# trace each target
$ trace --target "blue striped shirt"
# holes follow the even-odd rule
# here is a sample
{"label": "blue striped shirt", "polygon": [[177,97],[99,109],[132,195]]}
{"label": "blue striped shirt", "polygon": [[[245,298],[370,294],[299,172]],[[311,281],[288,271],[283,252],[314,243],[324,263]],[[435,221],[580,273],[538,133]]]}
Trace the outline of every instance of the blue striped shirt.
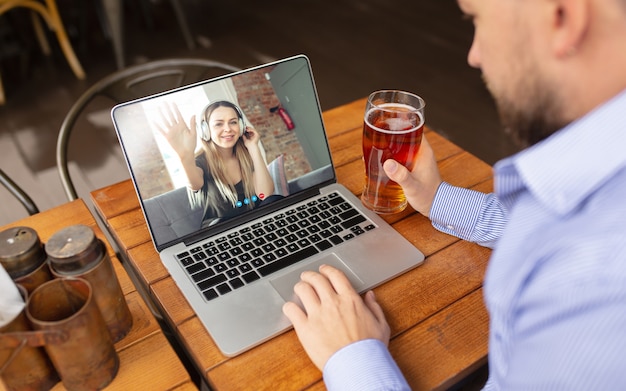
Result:
{"label": "blue striped shirt", "polygon": [[[494,248],[485,279],[485,300],[490,316],[488,390],[626,390],[626,90],[611,100],[542,142],[495,164],[495,194],[484,194],[441,184],[431,211],[432,225],[443,231]],[[368,369],[359,373],[365,385],[368,377],[383,373],[392,373],[395,365],[390,357],[368,364]],[[373,354],[355,348],[361,342],[345,347],[340,356],[344,366],[366,360]],[[325,368],[326,385],[334,383],[326,374],[341,375],[329,368],[339,364],[331,359]],[[352,348],[361,356],[359,361],[348,353]],[[384,345],[371,345],[370,349],[384,349]],[[344,372],[355,377],[354,369]]]}

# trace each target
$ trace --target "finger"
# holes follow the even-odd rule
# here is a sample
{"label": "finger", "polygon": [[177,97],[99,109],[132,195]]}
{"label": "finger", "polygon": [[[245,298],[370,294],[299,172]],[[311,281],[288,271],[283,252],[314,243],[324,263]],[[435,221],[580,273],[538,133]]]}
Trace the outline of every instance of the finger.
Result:
{"label": "finger", "polygon": [[294,285],[294,292],[298,297],[301,301],[303,305],[306,312],[309,313],[320,305],[320,299],[317,292],[309,282],[302,280]]}
{"label": "finger", "polygon": [[333,290],[339,294],[352,294],[356,295],[359,294],[355,291],[347,277],[342,271],[334,267],[327,265],[320,265],[320,273],[326,277],[332,286]]}
{"label": "finger", "polygon": [[175,120],[180,123],[180,122],[184,123],[184,118],[183,120],[182,114],[176,103],[172,103],[173,108],[173,112]]}
{"label": "finger", "polygon": [[322,274],[316,272],[310,271],[306,271],[302,273],[301,278],[302,282],[305,282],[310,285],[311,289],[313,289],[319,301],[327,300],[337,294],[332,284],[326,276]]}
{"label": "finger", "polygon": [[374,315],[379,322],[380,323],[386,323],[386,319],[383,312],[382,308],[377,301],[374,292],[370,290],[365,295],[365,302],[367,306]]}
{"label": "finger", "polygon": [[190,130],[195,133],[197,132],[196,121],[196,117],[197,116],[193,115],[192,116],[190,119]]}
{"label": "finger", "polygon": [[159,106],[157,109],[162,123],[167,127],[169,126],[169,124],[166,117],[163,106]]}
{"label": "finger", "polygon": [[306,314],[298,305],[293,302],[289,301],[284,304],[282,308],[283,313],[289,320],[293,325],[297,331],[307,320]]}

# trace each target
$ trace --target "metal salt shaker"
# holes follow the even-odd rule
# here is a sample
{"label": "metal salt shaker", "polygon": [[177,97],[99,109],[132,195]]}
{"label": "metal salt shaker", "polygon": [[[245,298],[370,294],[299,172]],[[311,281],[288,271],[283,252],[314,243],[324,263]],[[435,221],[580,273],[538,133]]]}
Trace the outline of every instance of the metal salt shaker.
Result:
{"label": "metal salt shaker", "polygon": [[94,298],[101,312],[114,343],[122,339],[130,330],[132,326],[132,317],[117,278],[110,258],[102,241],[96,237],[95,233],[90,227],[83,225],[73,225],[56,232],[48,241],[45,248],[53,275],[60,277],[79,277],[89,281],[93,288]]}
{"label": "metal salt shaker", "polygon": [[46,254],[42,243],[36,231],[30,227],[20,226],[7,229],[0,233],[0,262],[10,276],[16,283],[21,285],[30,293],[37,287],[43,283],[52,279],[53,277],[46,261]]}

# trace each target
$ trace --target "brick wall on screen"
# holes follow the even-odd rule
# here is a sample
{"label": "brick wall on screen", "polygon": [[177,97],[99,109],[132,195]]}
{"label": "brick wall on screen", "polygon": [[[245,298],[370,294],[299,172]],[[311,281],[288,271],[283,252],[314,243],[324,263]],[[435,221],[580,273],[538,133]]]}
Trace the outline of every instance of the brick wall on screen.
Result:
{"label": "brick wall on screen", "polygon": [[311,167],[297,138],[295,132],[289,130],[279,115],[275,113],[270,113],[270,108],[278,106],[280,103],[270,82],[265,77],[265,72],[259,71],[246,73],[233,79],[233,83],[237,92],[238,101],[249,122],[260,134],[263,145],[265,149],[268,163],[281,154],[285,154],[285,169],[288,180],[311,171]]}

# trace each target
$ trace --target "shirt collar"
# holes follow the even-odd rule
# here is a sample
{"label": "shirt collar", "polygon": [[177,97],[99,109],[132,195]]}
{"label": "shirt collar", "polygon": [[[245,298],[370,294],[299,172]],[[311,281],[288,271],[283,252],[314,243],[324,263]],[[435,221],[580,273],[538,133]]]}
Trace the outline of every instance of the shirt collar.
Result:
{"label": "shirt collar", "polygon": [[516,176],[533,195],[537,199],[549,209],[561,214],[570,212],[598,187],[620,169],[626,166],[626,126],[624,116],[626,112],[626,89],[611,100],[557,132],[547,139],[496,164],[496,191],[501,198],[511,197],[510,193],[520,189],[512,187],[498,190],[498,176],[510,183],[512,176]]}

